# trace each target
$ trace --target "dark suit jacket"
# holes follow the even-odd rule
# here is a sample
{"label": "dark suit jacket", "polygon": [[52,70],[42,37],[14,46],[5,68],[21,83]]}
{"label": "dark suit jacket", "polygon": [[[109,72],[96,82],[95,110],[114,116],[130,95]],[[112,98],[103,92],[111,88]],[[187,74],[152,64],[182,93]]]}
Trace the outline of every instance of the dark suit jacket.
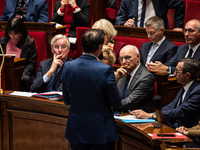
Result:
{"label": "dark suit jacket", "polygon": [[[49,70],[52,64],[53,59],[49,59],[51,60],[45,60],[41,62],[40,61],[40,66],[38,70],[37,75],[32,85],[31,86],[31,91],[34,92],[40,93],[45,92],[47,92],[47,87],[49,83],[50,82],[44,83],[43,78],[43,77]],[[62,83],[61,78],[63,67],[61,67],[61,68],[57,74],[53,83],[52,90],[55,91],[62,91]],[[67,61],[73,60],[71,58],[67,58],[66,62]]]}
{"label": "dark suit jacket", "polygon": [[[77,5],[80,9],[81,7],[81,11],[77,13],[73,13],[73,17],[71,26],[69,30],[69,37],[76,37],[76,27],[81,26],[85,26],[86,28],[89,24],[90,20],[90,4],[88,0],[76,0]],[[61,4],[61,0],[60,0],[55,3],[54,13],[53,16],[51,20],[52,22],[56,22],[60,24],[63,24],[63,20],[64,16],[62,16],[58,15],[57,10],[60,8]]]}
{"label": "dark suit jacket", "polygon": [[[122,99],[122,110],[127,112],[128,110],[141,109],[148,112],[152,112],[152,99],[154,95],[154,76],[141,64],[136,72],[134,76],[130,82],[129,86],[127,90],[127,97],[124,99]],[[126,75],[125,77],[119,80],[118,83],[118,88],[121,95],[122,96],[124,89],[125,82],[126,80]]]}
{"label": "dark suit jacket", "polygon": [[[49,17],[48,10],[47,1],[45,0],[29,0],[27,12],[27,22],[48,22]],[[19,0],[6,0],[6,4],[4,10],[4,11],[0,18],[0,21],[7,21],[14,15],[16,6],[18,1]]]}
{"label": "dark suit jacket", "polygon": [[[33,80],[34,80],[36,73],[36,64],[37,52],[35,44],[35,41],[34,38],[32,42],[28,42],[26,46],[22,49],[21,53],[20,58],[26,58],[24,71],[26,75],[28,75]],[[8,42],[8,40],[7,42],[3,36],[0,40],[0,42],[2,45],[3,50],[6,55],[6,46]],[[16,46],[19,48],[22,46],[22,42],[21,44],[20,40]]]}
{"label": "dark suit jacket", "polygon": [[[181,45],[177,50],[177,53],[175,55],[170,61],[165,64],[166,66],[170,66],[171,68],[171,73],[174,73],[175,69],[176,66],[181,58],[184,58],[189,48],[189,45],[187,44],[183,44],[185,45]],[[194,59],[199,60],[200,60],[200,46],[199,46],[196,51],[194,55],[193,56]]]}
{"label": "dark suit jacket", "polygon": [[[169,41],[166,38],[158,48],[154,54],[150,61],[155,62],[155,61],[159,61],[163,63],[164,64],[170,60],[176,53],[178,46],[177,46],[173,43]],[[153,43],[151,42],[145,42],[147,43],[143,43],[141,47],[140,52],[141,63],[144,65],[146,65],[147,57],[151,47]]]}
{"label": "dark suit jacket", "polygon": [[193,83],[188,90],[188,91],[185,96],[183,103],[178,107],[176,107],[176,106],[181,95],[181,91],[177,94],[176,98],[171,103],[166,106],[162,108],[162,113],[163,121],[168,121],[169,125],[174,128],[181,126],[184,126],[188,128],[192,127],[198,124],[198,123],[200,119],[200,83],[196,81],[193,82]]}
{"label": "dark suit jacket", "polygon": [[[173,8],[171,9],[175,8],[175,28],[183,28],[184,20],[184,13],[185,9],[184,8],[184,4],[182,0],[152,0],[156,15],[157,16],[161,18],[162,18],[165,23],[165,28],[167,29],[169,28],[167,16],[168,9]],[[116,18],[116,25],[120,25],[123,26],[125,22],[129,19],[133,19],[131,18],[135,17],[135,26],[137,26],[138,14],[138,0],[122,0],[119,11]]]}
{"label": "dark suit jacket", "polygon": [[105,64],[99,61],[94,57],[90,55],[82,55],[81,57],[76,59],[73,61],[65,63],[63,70],[63,77],[62,75],[63,83],[63,99],[65,104],[68,105],[70,104],[70,109],[67,124],[65,137],[69,140],[70,143],[79,144],[77,143],[92,144],[103,144],[116,141],[118,138],[112,111],[111,107],[115,108],[119,108],[121,104],[121,98],[118,91],[113,70],[111,66]]}

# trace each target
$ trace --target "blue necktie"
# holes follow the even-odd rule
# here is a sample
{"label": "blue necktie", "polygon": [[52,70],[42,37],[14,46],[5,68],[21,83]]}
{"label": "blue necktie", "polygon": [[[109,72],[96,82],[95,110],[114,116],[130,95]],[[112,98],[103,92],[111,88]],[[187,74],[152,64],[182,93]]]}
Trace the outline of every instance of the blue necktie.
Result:
{"label": "blue necktie", "polygon": [[52,91],[53,84],[56,76],[57,74],[57,72],[59,67],[57,67],[56,71],[54,73],[51,78],[47,87],[47,91],[49,92]]}
{"label": "blue necktie", "polygon": [[157,43],[154,43],[153,46],[150,56],[147,58],[147,62],[151,62],[150,61],[156,51],[156,49],[158,45]]}
{"label": "blue necktie", "polygon": [[146,0],[143,0],[142,12],[141,16],[140,27],[144,27],[145,14],[146,10]]}
{"label": "blue necktie", "polygon": [[128,74],[126,80],[123,93],[122,98],[122,99],[126,98],[126,94],[128,86],[131,76],[132,75]]}
{"label": "blue necktie", "polygon": [[187,57],[190,58],[192,58],[193,50],[191,48]]}
{"label": "blue necktie", "polygon": [[183,100],[182,98],[183,98],[184,91],[185,91],[183,87],[181,90],[181,92],[177,105],[177,107],[180,106]]}

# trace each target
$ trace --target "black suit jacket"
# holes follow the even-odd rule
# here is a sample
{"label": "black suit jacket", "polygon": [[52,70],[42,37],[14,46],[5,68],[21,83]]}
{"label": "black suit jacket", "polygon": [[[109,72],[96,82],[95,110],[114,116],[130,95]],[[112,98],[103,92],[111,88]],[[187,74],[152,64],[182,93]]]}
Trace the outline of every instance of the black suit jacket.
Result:
{"label": "black suit jacket", "polygon": [[[176,53],[178,46],[177,46],[173,43],[170,41],[166,39],[165,39],[158,48],[154,54],[150,61],[155,62],[155,61],[159,61],[163,63],[164,64],[170,60]],[[151,42],[145,42],[147,43],[143,43],[140,50],[141,59],[141,63],[144,65],[146,65],[147,57],[151,47],[153,43]]]}
{"label": "black suit jacket", "polygon": [[[90,19],[90,4],[88,0],[76,0],[77,5],[80,9],[81,7],[81,11],[77,13],[73,13],[73,17],[71,27],[69,29],[69,37],[76,37],[76,27],[81,26],[87,27],[89,25]],[[64,24],[63,23],[64,16],[62,16],[58,15],[57,10],[60,8],[61,4],[61,0],[60,0],[56,2],[55,5],[53,17],[52,16],[51,22],[55,22],[60,24]]]}
{"label": "black suit jacket", "polygon": [[[43,78],[43,77],[49,70],[52,64],[53,59],[49,59],[51,60],[45,60],[41,62],[40,61],[40,66],[38,70],[37,75],[32,85],[31,86],[31,91],[34,92],[40,93],[45,92],[47,92],[47,87],[49,83],[50,82],[44,83]],[[62,91],[62,83],[61,78],[63,67],[63,65],[58,72],[53,83],[53,85],[52,90],[55,91]],[[71,58],[67,58],[66,62],[67,61],[73,60]]]}
{"label": "black suit jacket", "polygon": [[[174,9],[175,7],[175,28],[183,28],[184,20],[184,10],[185,12],[183,0],[152,0],[153,6],[155,10],[156,16],[162,18],[165,24],[165,28],[168,29],[169,27],[167,16],[168,9]],[[131,18],[135,17],[135,24],[137,27],[138,13],[138,0],[122,0],[119,11],[116,18],[116,25],[120,25],[123,26],[125,22],[129,19],[133,19]]]}
{"label": "black suit jacket", "polygon": [[[176,54],[170,61],[165,64],[166,66],[170,66],[171,68],[171,73],[174,73],[176,65],[177,65],[180,59],[185,57],[186,54],[189,49],[189,45],[187,44],[183,44],[185,45],[181,45],[177,50],[177,53]],[[199,46],[196,51],[194,55],[193,54],[193,58],[199,61],[200,59],[200,46]]]}

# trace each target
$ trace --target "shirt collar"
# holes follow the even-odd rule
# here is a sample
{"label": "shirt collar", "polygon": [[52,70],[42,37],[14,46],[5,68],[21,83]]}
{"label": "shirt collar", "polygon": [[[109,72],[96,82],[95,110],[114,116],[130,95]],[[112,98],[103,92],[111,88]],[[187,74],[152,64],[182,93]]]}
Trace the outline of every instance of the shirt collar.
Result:
{"label": "shirt collar", "polygon": [[197,49],[200,45],[200,43],[196,45],[197,46],[191,47],[189,46],[189,50],[190,49],[192,48],[193,52],[193,55],[195,53]]}
{"label": "shirt collar", "polygon": [[185,91],[186,92],[187,92],[191,85],[194,81],[193,79],[192,81],[191,81],[188,83],[183,87]]}

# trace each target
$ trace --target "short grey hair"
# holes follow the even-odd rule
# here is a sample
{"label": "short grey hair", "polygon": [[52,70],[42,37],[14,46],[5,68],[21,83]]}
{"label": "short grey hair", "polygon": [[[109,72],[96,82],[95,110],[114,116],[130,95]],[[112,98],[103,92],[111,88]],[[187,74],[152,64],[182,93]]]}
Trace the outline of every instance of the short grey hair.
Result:
{"label": "short grey hair", "polygon": [[153,26],[156,30],[161,30],[163,27],[165,29],[164,21],[159,17],[155,16],[151,17],[145,22],[145,27],[149,27]]}
{"label": "short grey hair", "polygon": [[50,44],[52,45],[50,46],[53,46],[55,42],[59,39],[65,38],[67,41],[67,46],[70,47],[70,43],[68,37],[64,35],[60,34],[55,35],[52,39]]}
{"label": "short grey hair", "polygon": [[200,20],[196,19],[193,19],[187,22],[193,21],[197,21],[199,23],[198,28],[198,32],[200,32]]}
{"label": "short grey hair", "polygon": [[132,50],[137,54],[139,54],[139,51],[137,47],[133,45],[127,45],[125,46],[121,49],[126,48],[128,48]]}

